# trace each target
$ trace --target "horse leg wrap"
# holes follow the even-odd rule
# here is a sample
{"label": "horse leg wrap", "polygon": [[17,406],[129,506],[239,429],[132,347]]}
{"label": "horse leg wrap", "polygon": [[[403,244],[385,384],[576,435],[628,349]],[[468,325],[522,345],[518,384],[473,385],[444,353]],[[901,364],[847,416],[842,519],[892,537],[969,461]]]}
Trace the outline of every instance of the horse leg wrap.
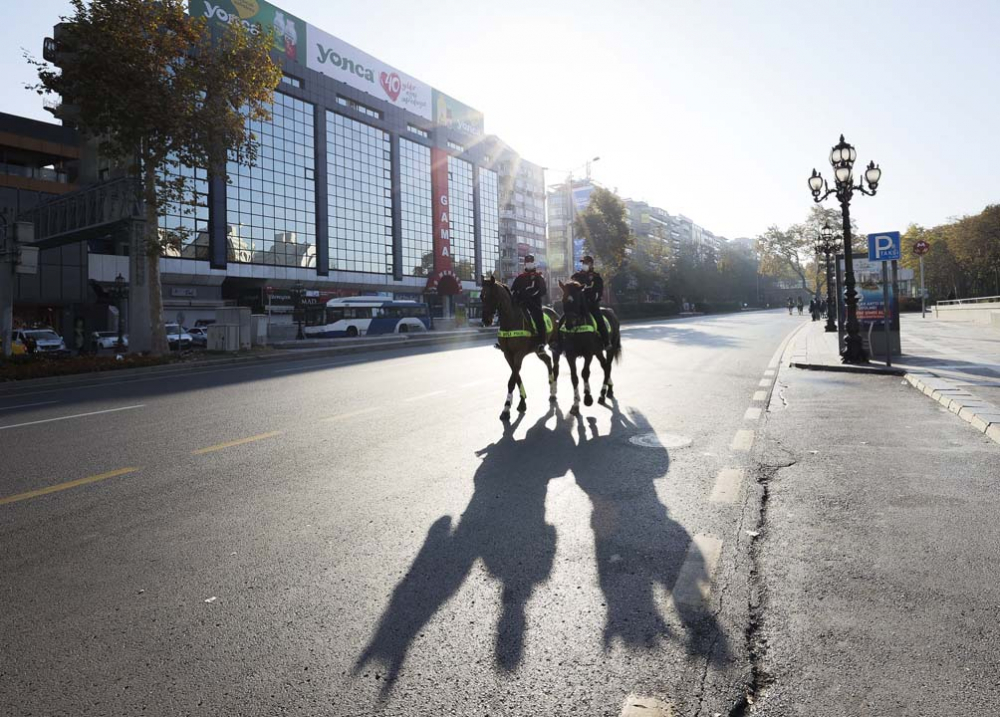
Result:
{"label": "horse leg wrap", "polygon": [[519,384],[519,390],[520,396],[522,400],[526,398],[526,391],[523,385],[524,384]]}
{"label": "horse leg wrap", "polygon": [[505,403],[505,408],[509,409],[512,403],[513,393],[514,392],[508,392]]}

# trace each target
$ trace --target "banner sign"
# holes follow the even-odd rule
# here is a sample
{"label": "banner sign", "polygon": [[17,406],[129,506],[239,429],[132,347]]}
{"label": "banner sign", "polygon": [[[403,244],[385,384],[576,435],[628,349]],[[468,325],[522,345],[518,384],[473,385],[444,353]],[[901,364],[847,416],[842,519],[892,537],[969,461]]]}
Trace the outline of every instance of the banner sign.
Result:
{"label": "banner sign", "polygon": [[594,189],[593,185],[588,184],[578,187],[574,187],[572,191],[573,200],[575,205],[576,211],[583,211],[589,203],[590,197]]}
{"label": "banner sign", "polygon": [[339,39],[310,25],[308,31],[308,51],[306,59],[307,67],[379,99],[429,120],[433,120],[431,108],[432,91],[429,86],[399,71]]}
{"label": "banner sign", "polygon": [[189,4],[189,14],[196,17],[206,17],[211,22],[224,24],[241,23],[252,33],[274,30],[274,49],[283,54],[292,61],[302,62],[302,54],[306,44],[307,28],[304,21],[272,5],[264,0],[192,0]]}
{"label": "banner sign", "polygon": [[427,292],[445,295],[461,294],[461,286],[454,272],[450,236],[449,178],[448,153],[438,148],[431,148],[431,179],[433,215],[432,219],[434,260],[434,270],[427,283]]}
{"label": "banner sign", "polygon": [[437,126],[442,126],[474,136],[480,136],[484,134],[484,121],[482,113],[437,90],[433,90],[435,114],[434,121]]}

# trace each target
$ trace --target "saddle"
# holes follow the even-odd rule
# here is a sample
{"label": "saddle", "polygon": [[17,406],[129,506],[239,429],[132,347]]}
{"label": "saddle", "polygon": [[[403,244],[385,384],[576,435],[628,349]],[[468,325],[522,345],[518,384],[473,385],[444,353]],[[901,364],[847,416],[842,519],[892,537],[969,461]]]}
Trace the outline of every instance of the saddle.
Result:
{"label": "saddle", "polygon": [[[583,333],[598,333],[596,321],[592,315],[588,315],[587,319],[576,326],[570,327],[564,324],[561,328],[562,333],[576,334]],[[602,318],[610,336],[611,325],[607,317],[602,314]]]}
{"label": "saddle", "polygon": [[[525,307],[519,306],[522,316],[522,323],[523,329],[506,331],[502,330],[499,331],[499,338],[520,338],[537,336],[531,316],[529,312]],[[547,314],[543,312],[543,318],[546,334],[547,335],[553,331],[553,323],[551,317]]]}

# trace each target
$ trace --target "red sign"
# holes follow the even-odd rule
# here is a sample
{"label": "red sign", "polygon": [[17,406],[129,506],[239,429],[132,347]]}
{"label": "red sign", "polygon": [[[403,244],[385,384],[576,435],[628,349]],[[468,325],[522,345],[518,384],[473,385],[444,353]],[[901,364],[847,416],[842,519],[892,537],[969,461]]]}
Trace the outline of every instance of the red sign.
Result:
{"label": "red sign", "polygon": [[930,247],[929,243],[923,240],[919,240],[919,241],[915,243],[913,249],[914,253],[920,256],[924,255],[929,251]]}
{"label": "red sign", "polygon": [[450,210],[449,205],[448,154],[441,149],[431,148],[431,168],[433,227],[434,270],[428,280],[427,292],[445,295],[461,294],[461,286],[454,272],[450,239]]}

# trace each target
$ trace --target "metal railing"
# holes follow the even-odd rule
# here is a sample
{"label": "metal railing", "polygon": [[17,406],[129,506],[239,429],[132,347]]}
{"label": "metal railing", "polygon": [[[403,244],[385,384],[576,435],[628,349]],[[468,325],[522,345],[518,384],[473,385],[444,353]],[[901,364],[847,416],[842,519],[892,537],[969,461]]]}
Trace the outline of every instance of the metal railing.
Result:
{"label": "metal railing", "polygon": [[981,297],[947,300],[937,301],[935,306],[953,306],[980,303],[990,303],[988,302],[1000,303],[1000,296],[991,296],[989,297]]}
{"label": "metal railing", "polygon": [[99,229],[124,220],[143,220],[141,197],[137,181],[129,177],[122,177],[56,197],[21,214],[19,220],[32,222],[34,226],[35,242],[57,242],[61,239],[72,240],[80,233]]}

